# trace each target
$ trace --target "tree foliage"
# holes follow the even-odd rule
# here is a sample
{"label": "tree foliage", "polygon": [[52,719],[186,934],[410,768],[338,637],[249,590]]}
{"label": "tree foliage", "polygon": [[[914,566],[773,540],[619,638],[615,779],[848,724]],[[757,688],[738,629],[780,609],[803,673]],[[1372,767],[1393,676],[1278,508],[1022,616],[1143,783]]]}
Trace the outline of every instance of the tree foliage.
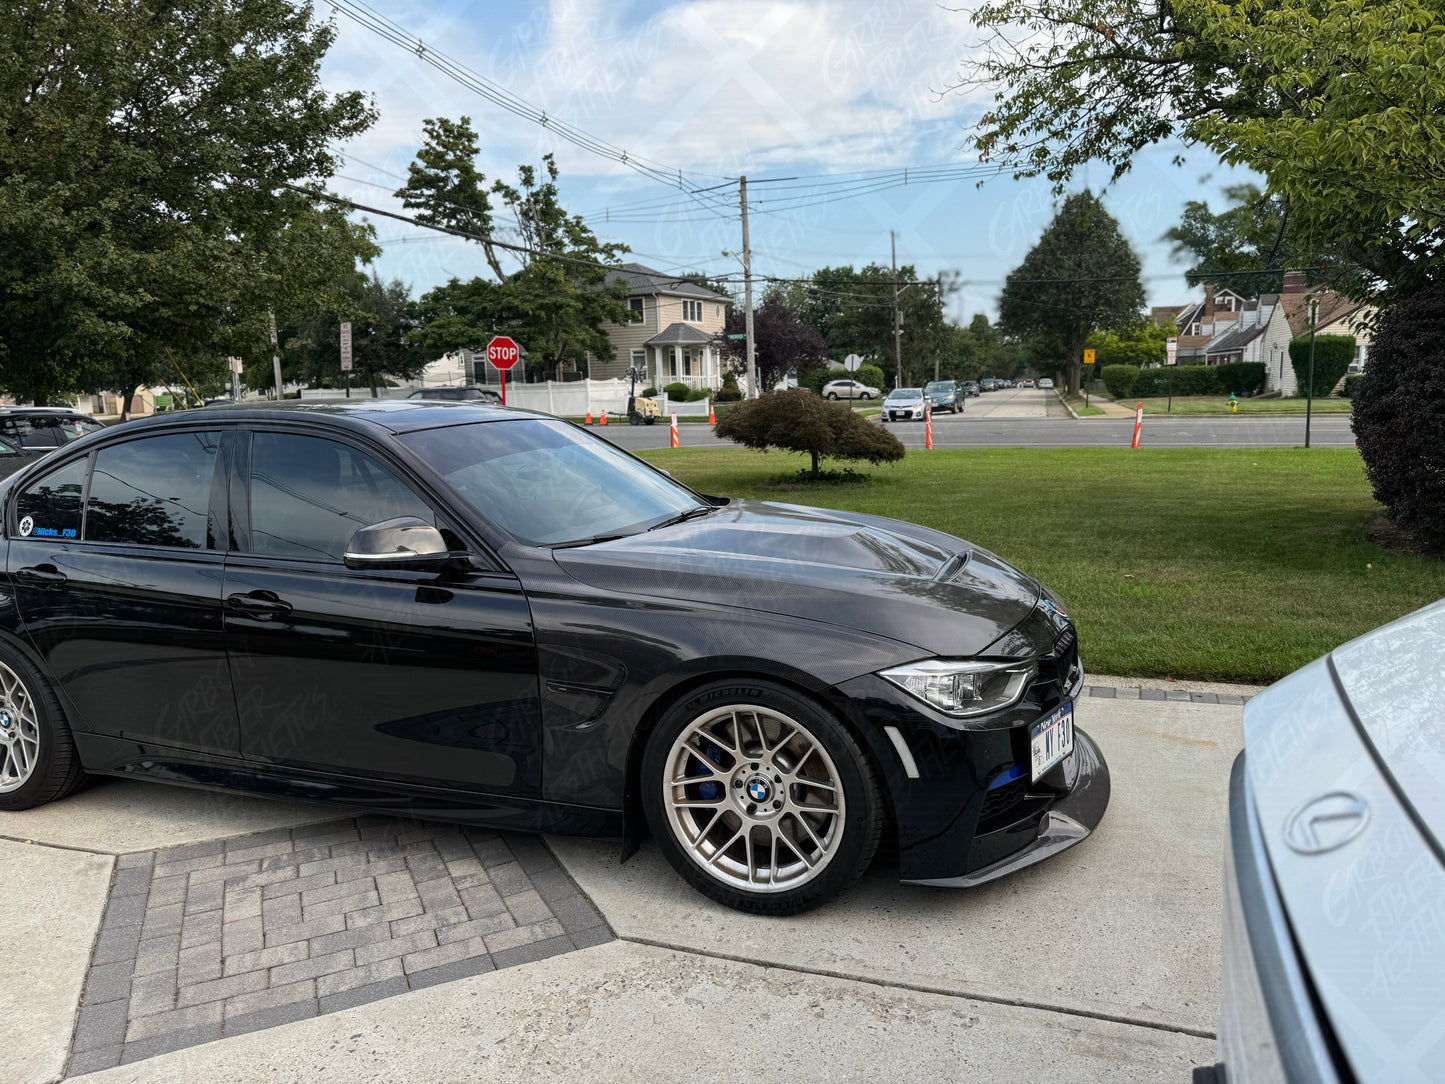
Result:
{"label": "tree foliage", "polygon": [[1352,427],[1374,494],[1395,523],[1407,529],[1423,547],[1433,552],[1445,555],[1445,340],[1439,332],[1445,325],[1445,283],[1436,283],[1401,302],[1382,315],[1372,341],[1368,364],[1353,396]]}
{"label": "tree foliage", "polygon": [[[760,389],[769,390],[784,380],[790,370],[802,373],[822,368],[828,354],[828,344],[817,330],[801,320],[796,312],[775,296],[768,296],[754,311],[755,362]],[[741,370],[746,367],[746,340],[725,338],[719,344],[723,358]],[[739,305],[728,311],[724,327],[725,334],[743,334],[745,330],[745,314]]]}
{"label": "tree foliage", "polygon": [[[418,376],[427,364],[422,349],[408,337],[417,324],[417,307],[401,280],[383,281],[374,272],[369,276],[353,272],[339,290],[344,300],[333,308],[310,313],[281,335],[285,353],[283,376],[290,370],[292,377],[314,385],[336,387],[343,383],[339,354],[340,322],[344,319],[352,324],[353,383],[361,382],[374,398],[388,380],[409,380]],[[271,388],[274,381],[269,364],[247,368],[255,387]]]}
{"label": "tree foliage", "polygon": [[1144,300],[1139,260],[1119,230],[1118,223],[1088,189],[1068,197],[1022,264],[1008,275],[1000,300],[1000,324],[1014,335],[1037,337],[1055,350],[1065,372],[1068,391],[1078,392],[1083,351],[1091,331],[1136,323]]}
{"label": "tree foliage", "polygon": [[[1314,339],[1313,386],[1312,396],[1316,398],[1327,397],[1345,374],[1354,356],[1356,343],[1352,335],[1316,335]],[[1290,360],[1297,379],[1298,395],[1304,396],[1310,385],[1309,377],[1311,344],[1307,335],[1292,341],[1289,345]]]}
{"label": "tree foliage", "polygon": [[[339,214],[281,186],[329,177],[335,168],[334,144],[367,128],[375,114],[359,93],[327,94],[318,83],[318,68],[335,31],[314,19],[311,5],[270,0],[146,0],[118,5],[95,0],[15,6],[0,23],[0,255],[0,383],[15,395],[43,402],[55,395],[109,386],[128,392],[167,368],[167,349],[187,358],[226,353],[266,332],[268,311],[311,299],[316,284],[374,250]],[[277,267],[309,269],[304,282],[277,273]]]}
{"label": "tree foliage", "polygon": [[1373,284],[1404,295],[1439,273],[1438,253],[1445,233],[1445,42],[1438,0],[1149,0],[1135,5],[1107,0],[995,0],[972,10],[972,21],[987,37],[965,66],[959,89],[992,88],[996,106],[982,118],[975,140],[982,157],[996,160],[1019,176],[1047,176],[1061,192],[1078,169],[1095,158],[1111,164],[1116,179],[1130,168],[1136,153],[1169,137],[1202,144],[1228,163],[1250,167],[1268,178],[1268,190],[1287,210],[1289,235],[1307,255],[1338,251],[1349,262],[1337,271],[1339,283],[1358,296],[1364,283],[1350,280],[1353,266],[1366,270]]}
{"label": "tree foliage", "polygon": [[1086,346],[1095,350],[1096,365],[1100,370],[1111,365],[1132,365],[1138,367],[1164,363],[1167,359],[1167,339],[1176,333],[1172,326],[1158,327],[1147,321],[1137,320],[1123,326],[1095,330],[1088,335]]}
{"label": "tree foliage", "polygon": [[769,392],[733,407],[719,419],[715,431],[718,436],[757,450],[777,449],[811,456],[811,475],[818,475],[820,459],[830,458],[879,464],[904,459],[905,448],[893,434],[856,414],[847,404],[830,402],[804,389]]}
{"label": "tree foliage", "polygon": [[[1230,205],[1217,213],[1212,211],[1207,201],[1187,201],[1179,224],[1164,233],[1163,239],[1172,243],[1174,256],[1194,259],[1185,277],[1191,286],[1203,283],[1226,286],[1245,296],[1282,291],[1284,270],[1305,268],[1312,259],[1290,234],[1284,198],[1266,195],[1254,183],[1226,187],[1223,192]],[[1307,282],[1323,281],[1321,272],[1309,271]]]}
{"label": "tree foliage", "polygon": [[[584,373],[588,356],[610,360],[615,350],[602,324],[627,322],[627,290],[624,281],[606,282],[607,267],[629,249],[624,245],[601,242],[580,216],[569,214],[562,206],[557,184],[559,173],[552,155],[544,155],[541,168],[520,164],[515,184],[498,179],[490,184],[475,164],[480,146],[468,116],[459,119],[433,118],[424,123],[424,142],[410,168],[407,184],[395,194],[424,221],[477,235],[496,282],[452,280],[421,298],[421,325],[413,336],[431,358],[462,347],[480,349],[494,334],[507,333],[523,347],[528,370],[551,375],[568,362]],[[495,236],[498,210],[509,215],[523,251],[514,255],[520,269],[507,273]]]}

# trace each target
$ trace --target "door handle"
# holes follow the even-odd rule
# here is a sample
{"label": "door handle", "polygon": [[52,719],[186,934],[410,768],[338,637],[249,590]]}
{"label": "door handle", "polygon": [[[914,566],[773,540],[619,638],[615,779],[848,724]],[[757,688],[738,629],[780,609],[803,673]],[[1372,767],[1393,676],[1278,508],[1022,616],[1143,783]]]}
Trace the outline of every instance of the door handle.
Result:
{"label": "door handle", "polygon": [[68,581],[67,576],[50,565],[24,567],[14,572],[14,578],[25,584],[38,587],[56,589],[64,586]]}
{"label": "door handle", "polygon": [[228,596],[226,600],[227,607],[234,611],[256,618],[266,618],[289,614],[293,607],[271,591],[258,590],[247,593],[238,593]]}

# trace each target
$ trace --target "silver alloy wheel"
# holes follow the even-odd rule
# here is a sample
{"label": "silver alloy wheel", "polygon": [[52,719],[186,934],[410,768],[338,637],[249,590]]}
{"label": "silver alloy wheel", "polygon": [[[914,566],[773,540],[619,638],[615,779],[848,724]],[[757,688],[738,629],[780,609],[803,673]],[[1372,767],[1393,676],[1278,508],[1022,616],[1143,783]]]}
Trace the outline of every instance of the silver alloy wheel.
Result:
{"label": "silver alloy wheel", "polygon": [[797,721],[773,709],[750,704],[736,704],[710,710],[691,722],[675,741],[665,763],[666,777],[660,781],[670,826],[681,848],[707,873],[731,887],[762,892],[782,892],[799,887],[820,874],[837,852],[844,832],[845,802],[835,764],[816,737]]}
{"label": "silver alloy wheel", "polygon": [[21,787],[32,775],[38,760],[40,748],[40,733],[33,700],[19,676],[4,663],[0,663],[0,793],[8,793]]}

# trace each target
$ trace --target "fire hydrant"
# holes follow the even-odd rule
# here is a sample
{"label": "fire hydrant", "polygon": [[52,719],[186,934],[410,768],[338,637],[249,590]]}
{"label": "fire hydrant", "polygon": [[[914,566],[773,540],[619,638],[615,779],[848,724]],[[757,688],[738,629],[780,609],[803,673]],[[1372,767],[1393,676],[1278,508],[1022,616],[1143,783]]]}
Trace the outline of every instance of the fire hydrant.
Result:
{"label": "fire hydrant", "polygon": [[1231,393],[1228,401],[1231,413],[1237,413],[1238,401],[1235,394]]}

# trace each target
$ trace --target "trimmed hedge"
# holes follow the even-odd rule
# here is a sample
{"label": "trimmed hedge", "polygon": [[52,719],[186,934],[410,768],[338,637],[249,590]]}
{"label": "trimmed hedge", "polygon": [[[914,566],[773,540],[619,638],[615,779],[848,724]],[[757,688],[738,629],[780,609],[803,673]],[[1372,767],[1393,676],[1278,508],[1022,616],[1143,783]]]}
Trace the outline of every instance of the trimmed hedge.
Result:
{"label": "trimmed hedge", "polygon": [[1265,387],[1267,372],[1267,367],[1264,363],[1238,362],[1217,366],[1214,370],[1217,374],[1224,391],[1242,397],[1250,397],[1261,393]]}
{"label": "trimmed hedge", "polygon": [[[1336,385],[1345,374],[1354,356],[1355,340],[1352,336],[1316,335],[1314,341],[1314,374],[1313,397],[1322,398],[1329,396]],[[1310,349],[1310,338],[1306,336],[1292,341],[1289,347],[1290,358],[1297,378],[1297,395],[1305,397],[1308,380]]]}
{"label": "trimmed hedge", "polygon": [[822,458],[864,461],[875,464],[895,462],[904,458],[905,448],[892,433],[857,414],[844,403],[834,403],[801,389],[770,392],[732,407],[719,419],[714,431],[719,438],[730,439],[749,448],[764,450],[771,448],[808,455],[811,461],[811,473],[816,477]]}
{"label": "trimmed hedge", "polygon": [[1354,398],[1360,383],[1363,379],[1363,375],[1346,375],[1341,393],[1342,398],[1350,399]]}
{"label": "trimmed hedge", "polygon": [[1117,364],[1104,366],[1102,370],[1102,378],[1105,386],[1111,396],[1117,400],[1130,397],[1140,374],[1140,369],[1134,365]]}
{"label": "trimmed hedge", "polygon": [[873,364],[865,364],[860,366],[854,375],[855,379],[866,386],[879,388],[885,395],[889,387],[886,377],[882,368]]}
{"label": "trimmed hedge", "polygon": [[1134,387],[1133,396],[1139,399],[1172,396],[1204,396],[1225,394],[1225,388],[1219,376],[1217,367],[1191,365],[1168,367],[1141,371]]}
{"label": "trimmed hedge", "polygon": [[1445,283],[1435,283],[1408,297],[1382,315],[1371,345],[1368,365],[1355,391],[1352,425],[1374,494],[1396,524],[1406,529],[1425,550],[1445,555],[1445,342],[1439,331],[1445,324]]}

